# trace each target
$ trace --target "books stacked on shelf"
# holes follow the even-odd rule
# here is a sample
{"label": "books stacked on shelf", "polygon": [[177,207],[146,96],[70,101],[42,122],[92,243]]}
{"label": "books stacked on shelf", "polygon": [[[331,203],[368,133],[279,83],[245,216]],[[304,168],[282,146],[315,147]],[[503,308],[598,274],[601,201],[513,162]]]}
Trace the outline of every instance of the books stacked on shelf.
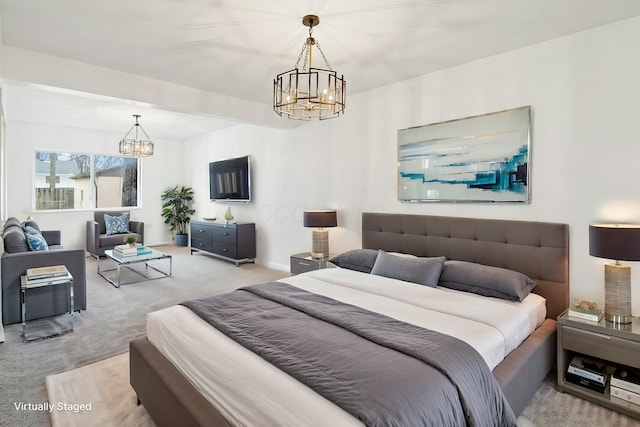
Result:
{"label": "books stacked on shelf", "polygon": [[611,396],[630,402],[636,405],[640,405],[640,370],[627,367],[621,367],[615,370],[611,378],[610,391]]}
{"label": "books stacked on shelf", "polygon": [[604,393],[609,375],[606,371],[606,366],[604,362],[599,361],[576,355],[572,359],[567,369],[565,377],[570,382],[590,389],[600,393]]}
{"label": "books stacked on shelf", "polygon": [[149,248],[142,246],[134,246],[132,247],[128,245],[119,245],[114,247],[113,254],[120,257],[125,257],[142,255],[151,253],[151,250]]}
{"label": "books stacked on shelf", "polygon": [[51,266],[32,268],[27,269],[26,274],[28,280],[37,280],[54,278],[59,277],[65,277],[69,275],[68,271],[64,265],[54,265],[56,266]]}
{"label": "books stacked on shelf", "polygon": [[578,319],[596,322],[599,322],[602,318],[604,314],[603,310],[598,307],[597,303],[582,300],[573,303],[571,307],[569,307],[568,315],[573,318]]}

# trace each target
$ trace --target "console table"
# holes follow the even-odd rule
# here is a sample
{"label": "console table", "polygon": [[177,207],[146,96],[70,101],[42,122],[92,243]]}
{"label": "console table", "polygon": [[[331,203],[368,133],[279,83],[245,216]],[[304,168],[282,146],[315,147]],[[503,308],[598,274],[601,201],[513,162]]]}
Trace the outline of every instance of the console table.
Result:
{"label": "console table", "polygon": [[226,223],[204,220],[190,220],[190,241],[191,253],[197,251],[209,254],[219,258],[233,262],[238,266],[243,263],[254,262],[256,255],[255,223]]}

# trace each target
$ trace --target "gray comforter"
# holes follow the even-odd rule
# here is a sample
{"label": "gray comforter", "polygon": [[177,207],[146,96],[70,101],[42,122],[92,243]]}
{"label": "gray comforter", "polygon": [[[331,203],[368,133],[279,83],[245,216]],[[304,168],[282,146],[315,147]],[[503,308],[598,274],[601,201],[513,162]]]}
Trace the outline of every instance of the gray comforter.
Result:
{"label": "gray comforter", "polygon": [[516,426],[515,416],[482,357],[469,345],[455,338],[409,324],[279,282],[273,282],[245,287],[230,293],[182,303],[220,331],[333,402],[369,426]]}

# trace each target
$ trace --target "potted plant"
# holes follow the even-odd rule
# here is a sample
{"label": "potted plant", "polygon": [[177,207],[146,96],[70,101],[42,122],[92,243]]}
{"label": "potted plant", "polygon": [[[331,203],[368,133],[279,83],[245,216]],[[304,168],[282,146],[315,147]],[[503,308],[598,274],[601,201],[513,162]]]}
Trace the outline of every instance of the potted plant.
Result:
{"label": "potted plant", "polygon": [[191,203],[194,198],[194,193],[192,187],[176,186],[163,192],[161,196],[162,204],[162,210],[161,214],[164,219],[164,223],[169,225],[170,231],[175,233],[175,238],[177,246],[187,246],[188,242],[188,225],[190,221],[190,217],[196,212],[191,207]]}
{"label": "potted plant", "polygon": [[135,235],[131,235],[131,234],[124,237],[124,243],[126,244],[130,247],[135,247],[137,241],[137,237]]}

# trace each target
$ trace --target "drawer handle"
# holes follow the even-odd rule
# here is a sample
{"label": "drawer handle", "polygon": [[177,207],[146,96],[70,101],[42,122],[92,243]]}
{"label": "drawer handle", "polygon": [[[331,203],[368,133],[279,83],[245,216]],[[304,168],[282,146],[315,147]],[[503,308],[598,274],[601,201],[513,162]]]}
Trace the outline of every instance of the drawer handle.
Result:
{"label": "drawer handle", "polygon": [[308,266],[312,265],[311,264],[306,262],[299,261],[298,263],[301,265]]}
{"label": "drawer handle", "polygon": [[224,233],[225,236],[229,236],[229,233],[227,232]]}
{"label": "drawer handle", "polygon": [[201,229],[198,231],[201,233],[205,232],[205,230]]}
{"label": "drawer handle", "polygon": [[227,252],[229,251],[225,248],[224,250],[223,248],[223,252]]}
{"label": "drawer handle", "polygon": [[202,243],[199,243],[199,246],[206,246]]}
{"label": "drawer handle", "polygon": [[579,330],[575,328],[570,328],[577,331],[579,331],[579,333],[582,333],[592,335],[597,337],[609,340],[613,337],[609,336],[594,332],[585,330]]}

